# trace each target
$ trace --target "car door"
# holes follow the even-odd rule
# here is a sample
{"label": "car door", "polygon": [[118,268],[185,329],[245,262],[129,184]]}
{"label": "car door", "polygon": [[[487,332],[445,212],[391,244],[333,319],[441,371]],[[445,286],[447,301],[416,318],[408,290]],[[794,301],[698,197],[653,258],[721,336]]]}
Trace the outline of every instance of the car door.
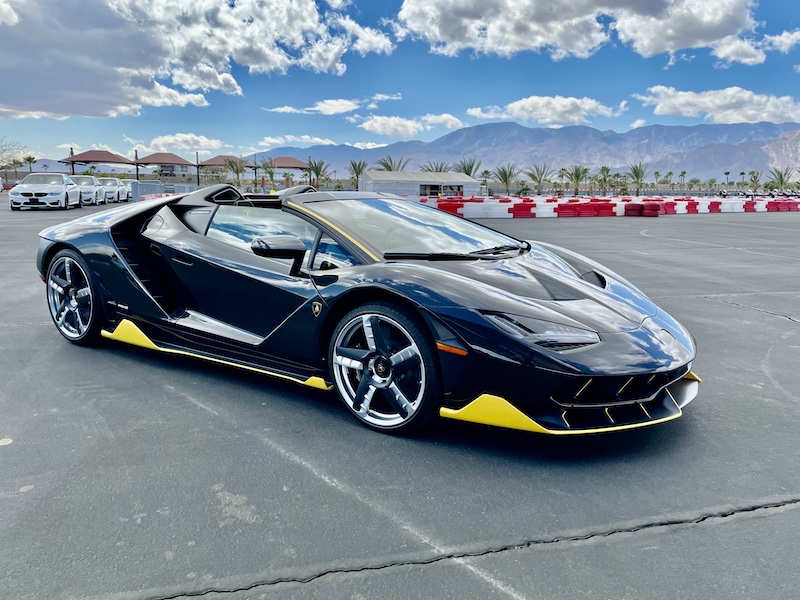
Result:
{"label": "car door", "polygon": [[269,338],[279,326],[303,306],[319,296],[310,277],[290,275],[291,261],[256,256],[249,247],[254,238],[267,235],[285,234],[297,236],[310,249],[319,230],[313,224],[277,208],[261,208],[223,205],[217,208],[205,234],[187,230],[163,241],[161,252],[187,294],[188,315],[219,325],[213,330],[223,336],[227,334],[234,339],[269,348]]}

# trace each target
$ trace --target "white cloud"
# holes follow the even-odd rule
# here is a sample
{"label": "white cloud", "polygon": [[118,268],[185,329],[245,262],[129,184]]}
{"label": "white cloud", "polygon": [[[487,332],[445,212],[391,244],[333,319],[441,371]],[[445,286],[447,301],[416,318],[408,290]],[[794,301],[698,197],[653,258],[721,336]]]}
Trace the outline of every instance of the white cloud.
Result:
{"label": "white cloud", "polygon": [[9,0],[0,0],[0,25],[7,25],[11,26],[16,25],[19,21],[19,16],[18,14],[11,5]]}
{"label": "white cloud", "polygon": [[376,102],[379,102],[391,100],[402,100],[402,93],[389,94],[375,93],[370,99]]}
{"label": "white cloud", "polygon": [[361,149],[373,149],[385,147],[389,144],[383,144],[372,142],[359,142],[355,143],[350,143],[346,145]]}
{"label": "white cloud", "polygon": [[570,56],[586,58],[612,40],[612,31],[625,44],[630,45],[638,54],[647,57],[662,53],[672,53],[689,48],[711,48],[721,60],[737,62],[742,58],[754,65],[754,44],[750,42],[750,53],[744,47],[734,48],[728,38],[744,38],[755,30],[757,24],[752,14],[756,6],[753,0],[434,0],[405,0],[393,25],[398,41],[409,36],[426,41],[435,53],[453,56],[465,50],[507,56],[526,51],[547,52],[555,60]]}
{"label": "white cloud", "polygon": [[387,35],[375,29],[361,26],[349,17],[345,16],[339,16],[331,23],[345,30],[350,37],[353,38],[352,49],[363,56],[369,53],[384,54],[391,54],[394,48],[392,43]]}
{"label": "white cloud", "polygon": [[355,100],[341,99],[329,99],[316,102],[312,107],[305,108],[301,108],[286,106],[271,108],[262,108],[268,112],[272,112],[290,114],[317,114],[330,115],[346,113],[356,110],[360,107],[360,102]]}
{"label": "white cloud", "polygon": [[421,120],[430,127],[440,125],[450,129],[457,129],[465,127],[465,124],[457,118],[447,113],[436,115],[428,114],[422,117]]}
{"label": "white cloud", "polygon": [[736,36],[728,36],[712,45],[712,54],[723,61],[725,65],[736,62],[747,65],[754,65],[763,63],[766,59],[766,53],[761,48],[756,46],[751,40],[737,38]]}
{"label": "white cloud", "polygon": [[289,144],[298,144],[302,146],[319,145],[334,145],[337,143],[330,139],[306,135],[297,136],[295,135],[287,135],[285,136],[265,136],[257,145],[261,148],[265,148]]}
{"label": "white cloud", "polygon": [[425,127],[420,121],[394,116],[390,117],[384,116],[368,116],[358,127],[377,134],[398,137],[405,139],[410,139],[425,129]]}
{"label": "white cloud", "polygon": [[763,121],[777,123],[800,121],[800,104],[789,96],[777,96],[757,93],[737,86],[701,92],[679,91],[674,88],[665,86],[655,86],[648,89],[649,95],[634,95],[646,106],[653,106],[655,115],[675,115],[689,117],[701,117],[714,123],[726,124],[744,122],[759,122]]}
{"label": "white cloud", "polygon": [[482,108],[469,108],[466,113],[478,119],[503,120],[515,119],[525,121],[534,121],[541,124],[563,123],[572,124],[580,124],[589,122],[589,118],[595,116],[619,116],[628,108],[623,101],[617,109],[606,106],[594,99],[557,96],[531,96],[511,103],[503,107],[493,106]]}
{"label": "white cloud", "polygon": [[645,125],[646,121],[643,119],[638,119],[631,123],[630,128],[633,129],[639,128]]}
{"label": "white cloud", "polygon": [[796,45],[800,44],[800,28],[793,31],[785,31],[778,35],[766,35],[764,38],[765,45],[770,49],[778,51],[785,54],[791,51]]}
{"label": "white cloud", "polygon": [[[393,47],[388,35],[377,29],[362,26],[340,12],[352,3],[348,0],[329,0],[326,7],[314,0],[236,0],[171,0],[80,0],[80,11],[75,11],[76,2],[54,2],[50,0],[0,0],[0,26],[4,26],[0,42],[0,56],[15,56],[25,47],[25,60],[3,62],[4,78],[16,82],[13,87],[6,86],[0,104],[0,118],[58,118],[76,115],[99,117],[139,113],[143,106],[206,106],[208,92],[243,93],[232,65],[244,66],[251,74],[279,73],[295,68],[342,74],[346,68],[344,61],[347,54],[390,53]],[[44,80],[60,94],[42,94],[38,82]],[[46,37],[47,44],[31,44],[29,40]],[[30,65],[36,65],[37,78],[30,77]],[[102,82],[103,94],[95,93],[97,82]]]}
{"label": "white cloud", "polygon": [[155,151],[168,151],[172,149],[192,150],[209,149],[218,149],[227,145],[222,141],[218,139],[210,139],[205,136],[191,133],[177,133],[170,135],[158,136],[151,141],[150,146]]}
{"label": "white cloud", "polygon": [[314,105],[310,110],[312,112],[317,112],[324,115],[340,114],[350,112],[357,110],[361,105],[357,102],[352,100],[342,99],[330,99],[317,102]]}
{"label": "white cloud", "polygon": [[81,147],[79,144],[73,143],[61,143],[63,144],[56,145],[55,148],[64,149],[66,150],[73,149],[76,153],[80,151]]}

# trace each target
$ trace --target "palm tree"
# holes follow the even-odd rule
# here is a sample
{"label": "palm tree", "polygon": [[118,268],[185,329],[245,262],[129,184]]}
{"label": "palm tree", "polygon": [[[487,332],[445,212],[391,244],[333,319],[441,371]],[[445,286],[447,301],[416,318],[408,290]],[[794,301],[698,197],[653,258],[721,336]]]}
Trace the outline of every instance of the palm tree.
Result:
{"label": "palm tree", "polygon": [[647,176],[647,172],[645,166],[642,162],[629,165],[629,170],[627,174],[635,190],[635,196],[639,196],[645,180]]}
{"label": "palm tree", "polygon": [[292,179],[292,173],[290,172],[282,172],[282,177],[284,181],[284,186],[288,188]]}
{"label": "palm tree", "polygon": [[674,190],[674,185],[672,182],[673,173],[672,171],[668,171],[665,176],[665,179],[672,190]]}
{"label": "palm tree", "polygon": [[453,171],[464,174],[475,179],[482,162],[472,157],[468,158],[460,158],[453,166]]}
{"label": "palm tree", "polygon": [[745,175],[746,175],[745,171],[741,171],[739,174],[741,178],[741,186],[744,187],[745,183]]}
{"label": "palm tree", "polygon": [[684,170],[679,173],[679,178],[681,186],[681,188],[683,188],[685,183],[686,171]]}
{"label": "palm tree", "polygon": [[[314,183],[318,186],[321,182],[329,177],[329,171],[330,165],[326,164],[324,160],[321,159],[316,161],[309,159],[308,163],[309,167],[309,171],[314,177]],[[313,185],[310,181],[309,185]]]}
{"label": "palm tree", "polygon": [[602,192],[602,195],[605,196],[611,183],[611,168],[608,166],[601,166],[598,171],[596,180],[598,185]]}
{"label": "palm tree", "polygon": [[265,173],[268,177],[271,185],[274,186],[274,183],[276,167],[274,159],[270,157],[268,157],[261,162],[260,167]]}
{"label": "palm tree", "polygon": [[448,172],[452,169],[450,164],[446,162],[433,161],[429,161],[421,167],[421,172]]}
{"label": "palm tree", "polygon": [[396,160],[390,155],[389,155],[376,161],[377,170],[382,171],[404,171],[410,160],[405,158],[402,156]]}
{"label": "palm tree", "polygon": [[15,179],[18,177],[18,168],[22,167],[24,163],[20,160],[17,158],[13,158],[10,163],[10,167],[14,169]]}
{"label": "palm tree", "polygon": [[367,161],[359,161],[351,159],[348,166],[348,170],[351,179],[355,187],[358,188],[358,183],[359,179],[363,173],[367,168]]}
{"label": "palm tree", "polygon": [[755,170],[751,170],[749,173],[749,179],[751,186],[752,192],[754,196],[758,190],[759,186],[759,182],[761,175],[761,171]]}
{"label": "palm tree", "polygon": [[537,195],[542,195],[542,190],[546,183],[552,178],[555,173],[553,169],[545,162],[540,165],[535,165],[529,170],[524,173],[532,182],[535,188]]}
{"label": "palm tree", "polygon": [[491,175],[504,186],[506,195],[510,195],[510,189],[519,172],[517,166],[513,163],[509,163],[506,165],[502,165],[495,168]]}
{"label": "palm tree", "polygon": [[567,175],[567,169],[563,167],[561,168],[560,168],[558,172],[559,182],[559,194],[563,196],[564,183],[564,179]]}
{"label": "palm tree", "polygon": [[726,178],[726,187],[730,186],[729,185],[729,176],[731,172],[729,171],[725,171],[724,174]]}
{"label": "palm tree", "polygon": [[42,165],[42,170],[46,172],[49,170],[49,167],[46,163]]}
{"label": "palm tree", "polygon": [[654,189],[658,186],[661,173],[658,171],[654,171],[654,176],[655,182]]}
{"label": "palm tree", "polygon": [[237,187],[241,187],[241,175],[245,172],[247,164],[245,159],[237,157],[232,157],[224,160],[223,166],[228,172],[232,172],[236,177]]}
{"label": "palm tree", "polygon": [[484,169],[480,174],[482,182],[482,185],[488,189],[488,181],[491,176],[492,178],[492,174],[490,170],[486,169]]}
{"label": "palm tree", "polygon": [[35,161],[36,161],[36,157],[31,155],[28,155],[23,158],[23,162],[29,166],[29,172],[32,172],[32,166]]}
{"label": "palm tree", "polygon": [[590,171],[588,167],[576,164],[569,167],[566,171],[566,177],[568,181],[573,187],[573,195],[576,196],[579,194],[579,189],[584,180],[588,178]]}
{"label": "palm tree", "polygon": [[773,184],[778,191],[786,190],[791,185],[791,177],[793,173],[793,169],[789,167],[782,169],[775,167],[771,167],[770,172],[770,178],[769,182]]}

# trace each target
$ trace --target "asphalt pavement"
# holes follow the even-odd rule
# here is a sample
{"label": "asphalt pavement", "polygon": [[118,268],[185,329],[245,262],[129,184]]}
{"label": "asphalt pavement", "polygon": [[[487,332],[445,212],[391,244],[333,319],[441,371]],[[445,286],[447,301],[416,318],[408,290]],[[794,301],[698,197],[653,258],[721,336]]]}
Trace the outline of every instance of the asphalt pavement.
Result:
{"label": "asphalt pavement", "polygon": [[558,439],[442,420],[423,436],[403,438],[368,431],[347,414],[334,395],[235,370],[107,342],[96,348],[73,347],[56,332],[47,311],[44,286],[34,267],[39,229],[104,207],[48,212],[11,212],[0,194],[0,529],[0,599],[160,599],[199,596],[216,599],[579,599],[798,598],[797,538],[800,527],[799,427],[800,422],[800,213],[719,214],[602,218],[492,220],[485,223],[516,236],[560,244],[599,260],[636,284],[691,331],[700,347],[694,370],[705,382],[681,419],[650,428],[605,435]]}

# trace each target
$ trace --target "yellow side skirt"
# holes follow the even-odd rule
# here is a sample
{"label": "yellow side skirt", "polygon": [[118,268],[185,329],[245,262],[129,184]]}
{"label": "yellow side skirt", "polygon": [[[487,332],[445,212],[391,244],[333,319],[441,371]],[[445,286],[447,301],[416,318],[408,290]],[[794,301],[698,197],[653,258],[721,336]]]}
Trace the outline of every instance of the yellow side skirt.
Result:
{"label": "yellow side skirt", "polygon": [[134,322],[124,318],[113,331],[102,330],[101,335],[106,338],[136,346],[167,353],[197,358],[217,363],[288,380],[318,389],[329,390],[333,388],[322,378],[315,376],[304,379],[292,377],[284,374],[210,357],[185,351],[158,347]]}
{"label": "yellow side skirt", "polygon": [[632,424],[590,429],[562,430],[552,430],[544,427],[527,416],[501,397],[489,394],[483,394],[460,409],[440,408],[441,417],[488,425],[551,435],[575,435],[599,433],[618,431],[653,425],[675,419],[682,415],[682,411],[669,417]]}

